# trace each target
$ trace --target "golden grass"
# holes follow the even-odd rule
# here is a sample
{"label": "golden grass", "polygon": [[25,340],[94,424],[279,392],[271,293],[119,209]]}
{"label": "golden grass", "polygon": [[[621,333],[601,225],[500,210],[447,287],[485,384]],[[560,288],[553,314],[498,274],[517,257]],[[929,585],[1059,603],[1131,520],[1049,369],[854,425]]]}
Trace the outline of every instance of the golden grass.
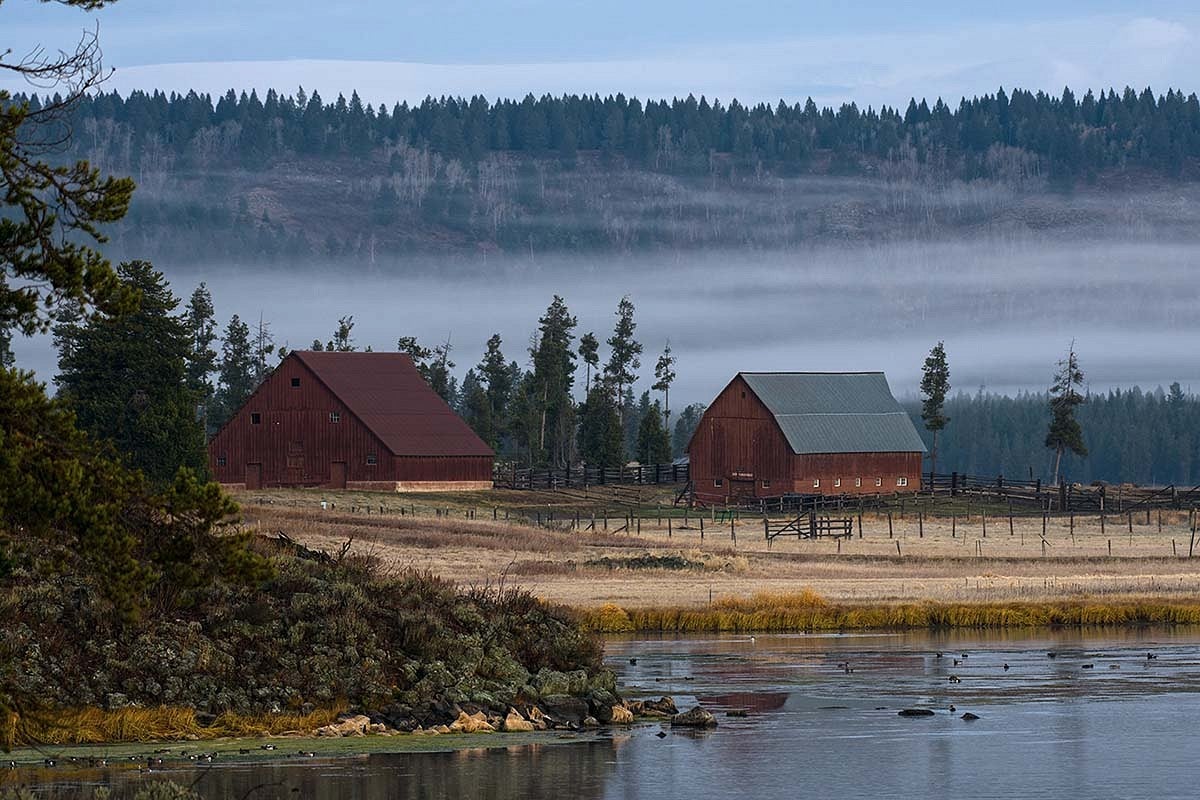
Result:
{"label": "golden grass", "polygon": [[145,708],[128,708],[109,711],[97,708],[50,709],[8,714],[0,729],[0,748],[7,750],[20,746],[137,742],[190,739],[206,740],[229,737],[256,737],[298,732],[309,732],[334,721],[347,707],[340,705],[318,709],[308,714],[285,713],[278,714],[245,715],[228,712],[222,714],[209,726],[200,726],[192,709],[168,706]]}
{"label": "golden grass", "polygon": [[724,598],[703,609],[666,607],[625,609],[613,602],[579,612],[585,625],[598,633],[652,632],[773,632],[987,628],[1152,624],[1191,625],[1200,624],[1200,600],[1172,603],[1153,600],[1103,601],[1094,600],[992,603],[956,603],[926,602],[866,605],[860,604],[831,604],[811,590],[783,594],[760,592],[749,598]]}

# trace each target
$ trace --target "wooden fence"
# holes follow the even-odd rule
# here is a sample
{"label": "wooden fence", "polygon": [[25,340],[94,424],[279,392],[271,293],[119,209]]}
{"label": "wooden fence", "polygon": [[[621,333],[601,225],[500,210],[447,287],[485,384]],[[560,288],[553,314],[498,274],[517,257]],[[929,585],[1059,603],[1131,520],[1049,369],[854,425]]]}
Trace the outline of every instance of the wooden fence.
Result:
{"label": "wooden fence", "polygon": [[616,468],[584,467],[557,469],[532,469],[498,465],[494,475],[494,484],[498,488],[529,490],[541,490],[576,489],[594,486],[619,485],[645,486],[652,485],[674,485],[687,484],[690,479],[689,465],[669,463]]}

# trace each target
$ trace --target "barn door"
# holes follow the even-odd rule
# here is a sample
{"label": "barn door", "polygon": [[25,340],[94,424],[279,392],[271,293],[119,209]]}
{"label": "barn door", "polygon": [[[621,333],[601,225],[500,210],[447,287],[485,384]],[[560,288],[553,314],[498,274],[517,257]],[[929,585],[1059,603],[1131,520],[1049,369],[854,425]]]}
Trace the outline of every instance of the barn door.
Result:
{"label": "barn door", "polygon": [[301,483],[303,478],[304,456],[304,447],[302,441],[290,441],[288,445],[286,465],[287,473],[287,483],[290,485],[297,485]]}
{"label": "barn door", "polygon": [[331,462],[331,474],[330,487],[336,489],[345,489],[347,480],[346,466],[346,462]]}
{"label": "barn door", "polygon": [[261,463],[246,463],[245,484],[247,489],[261,489],[262,484],[261,479]]}

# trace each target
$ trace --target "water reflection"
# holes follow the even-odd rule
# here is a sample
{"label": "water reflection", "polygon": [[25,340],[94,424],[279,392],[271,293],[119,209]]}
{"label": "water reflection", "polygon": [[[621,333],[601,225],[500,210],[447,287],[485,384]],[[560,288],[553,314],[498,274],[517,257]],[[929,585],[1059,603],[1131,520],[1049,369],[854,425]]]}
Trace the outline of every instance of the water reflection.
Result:
{"label": "water reflection", "polygon": [[[539,798],[876,797],[1194,797],[1194,723],[1200,695],[1200,630],[1120,630],[882,635],[641,638],[609,641],[608,657],[634,695],[672,695],[682,708],[699,699],[721,717],[718,730],[699,734],[674,731],[659,723],[642,725],[598,740],[461,752],[374,756],[351,759],[230,765],[168,773],[168,777],[194,784],[205,797],[408,798],[502,797]],[[121,787],[143,778],[125,771],[91,774],[83,783]],[[906,706],[933,709],[933,716],[909,719],[896,714]],[[974,722],[960,719],[965,710],[979,715]],[[729,710],[746,711],[746,716],[725,716]]]}

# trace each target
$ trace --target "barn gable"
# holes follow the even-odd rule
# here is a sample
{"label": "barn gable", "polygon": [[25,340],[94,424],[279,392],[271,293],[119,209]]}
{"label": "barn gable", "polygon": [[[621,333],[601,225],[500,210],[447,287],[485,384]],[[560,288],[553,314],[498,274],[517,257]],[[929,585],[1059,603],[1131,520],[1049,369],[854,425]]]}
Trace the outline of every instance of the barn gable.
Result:
{"label": "barn gable", "polygon": [[454,490],[491,488],[493,452],[426,383],[409,356],[397,353],[347,353],[295,351],[282,362],[208,444],[210,467],[216,481],[234,487],[311,486],[376,490]]}

